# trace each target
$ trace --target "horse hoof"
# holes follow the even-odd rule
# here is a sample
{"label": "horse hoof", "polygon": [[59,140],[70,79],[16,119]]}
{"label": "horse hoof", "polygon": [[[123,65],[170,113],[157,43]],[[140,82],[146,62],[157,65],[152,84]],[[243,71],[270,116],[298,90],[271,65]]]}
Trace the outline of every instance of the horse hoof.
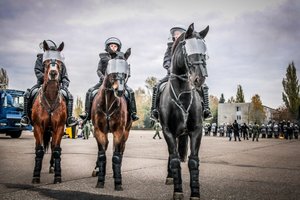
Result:
{"label": "horse hoof", "polygon": [[173,195],[173,200],[183,200],[184,198],[184,194],[182,192],[178,193],[180,192],[175,192]]}
{"label": "horse hoof", "polygon": [[95,170],[93,170],[92,175],[92,177],[94,177],[98,176],[99,171]]}
{"label": "horse hoof", "polygon": [[96,188],[104,188],[104,182],[97,182]]}
{"label": "horse hoof", "polygon": [[40,182],[40,178],[38,177],[33,177],[32,182],[32,184],[39,184]]}
{"label": "horse hoof", "polygon": [[123,191],[122,185],[115,185],[115,191]]}
{"label": "horse hoof", "polygon": [[166,178],[165,184],[168,185],[173,185],[173,178]]}
{"label": "horse hoof", "polygon": [[54,184],[61,183],[62,181],[61,177],[55,177],[54,180]]}
{"label": "horse hoof", "polygon": [[53,174],[54,172],[54,167],[50,167],[49,170],[49,174]]}

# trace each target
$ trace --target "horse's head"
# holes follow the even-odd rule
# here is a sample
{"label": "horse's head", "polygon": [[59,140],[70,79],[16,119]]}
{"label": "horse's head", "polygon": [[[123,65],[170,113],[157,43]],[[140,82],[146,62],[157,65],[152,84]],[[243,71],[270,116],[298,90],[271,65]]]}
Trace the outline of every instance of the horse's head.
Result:
{"label": "horse's head", "polygon": [[45,67],[44,76],[44,83],[46,83],[49,81],[59,81],[60,72],[62,67],[63,59],[61,52],[62,51],[64,47],[64,43],[62,42],[57,49],[58,50],[51,50],[45,40],[43,43],[45,51],[43,55],[43,63]]}
{"label": "horse's head", "polygon": [[[206,54],[206,45],[204,39],[208,32],[210,26],[208,26],[203,30],[197,33],[194,29],[194,24],[191,24],[185,33],[181,35],[175,43],[173,47],[173,58],[175,58],[175,61],[173,61],[173,68],[176,63],[181,62],[185,69],[180,69],[189,75],[189,78],[194,86],[198,88],[204,83],[206,76],[207,78],[206,59],[207,55]],[[183,58],[179,56],[180,61],[174,57],[177,51],[178,54],[180,52]]]}
{"label": "horse's head", "polygon": [[127,59],[130,55],[130,49],[128,49],[125,54],[121,52],[118,52],[118,54],[116,58],[109,60],[108,65],[106,70],[107,78],[107,87],[111,89],[113,89],[115,95],[119,97],[123,96],[125,91],[125,85],[130,75],[130,70],[129,66],[127,62]]}

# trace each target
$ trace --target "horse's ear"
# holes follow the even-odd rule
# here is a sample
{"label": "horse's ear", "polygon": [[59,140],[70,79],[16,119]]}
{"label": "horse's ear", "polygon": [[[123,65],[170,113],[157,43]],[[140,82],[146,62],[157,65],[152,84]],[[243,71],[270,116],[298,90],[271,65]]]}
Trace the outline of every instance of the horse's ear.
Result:
{"label": "horse's ear", "polygon": [[128,58],[131,54],[131,48],[128,48],[125,53],[124,56],[127,61]]}
{"label": "horse's ear", "polygon": [[64,42],[62,42],[57,49],[57,51],[62,51],[64,47]]}
{"label": "horse's ear", "polygon": [[207,26],[204,30],[200,31],[199,34],[203,39],[205,38],[209,30],[209,26]]}
{"label": "horse's ear", "polygon": [[185,37],[186,39],[192,37],[194,30],[194,23],[192,23],[188,28],[186,32]]}
{"label": "horse's ear", "polygon": [[46,41],[44,39],[43,44],[43,49],[46,51],[50,50],[50,49]]}

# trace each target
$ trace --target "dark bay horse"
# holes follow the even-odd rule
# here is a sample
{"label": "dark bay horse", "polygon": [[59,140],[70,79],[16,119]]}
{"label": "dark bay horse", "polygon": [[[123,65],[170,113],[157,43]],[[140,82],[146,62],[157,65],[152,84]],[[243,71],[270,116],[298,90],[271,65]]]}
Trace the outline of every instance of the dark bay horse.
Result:
{"label": "dark bay horse", "polygon": [[188,143],[190,137],[190,154],[188,164],[190,175],[191,199],[200,199],[199,182],[199,151],[202,135],[202,127],[203,115],[202,100],[199,91],[207,76],[206,63],[206,47],[203,39],[207,34],[209,27],[200,32],[194,31],[194,26],[192,23],[186,32],[181,35],[174,43],[172,51],[171,72],[169,80],[162,92],[159,104],[159,119],[161,123],[164,136],[168,146],[169,157],[168,162],[168,174],[166,184],[174,183],[174,190],[173,199],[183,199],[181,171],[180,161],[185,161],[187,155]]}
{"label": "dark bay horse", "polygon": [[52,173],[54,167],[54,183],[61,183],[61,149],[60,145],[63,134],[67,116],[66,104],[62,95],[60,92],[60,87],[59,78],[63,60],[60,53],[63,49],[64,45],[63,41],[59,46],[57,51],[50,50],[45,40],[43,43],[45,50],[43,57],[43,63],[45,67],[44,76],[44,81],[33,104],[31,117],[34,128],[34,135],[36,143],[35,152],[36,155],[32,183],[40,183],[40,175],[44,153],[48,148],[52,136],[51,145],[51,149],[52,151],[50,163],[50,168],[49,172]]}
{"label": "dark bay horse", "polygon": [[129,48],[125,54],[119,52],[117,58],[109,60],[104,80],[98,92],[93,101],[92,108],[92,120],[94,127],[94,134],[98,147],[98,155],[96,164],[99,169],[98,177],[97,188],[104,188],[106,169],[106,152],[108,145],[108,134],[110,131],[113,135],[113,153],[112,162],[115,190],[123,190],[122,186],[121,167],[123,155],[125,148],[125,142],[127,141],[132,123],[132,121],[127,108],[127,103],[125,97],[125,85],[129,75],[129,67],[126,61],[130,54],[130,50]]}

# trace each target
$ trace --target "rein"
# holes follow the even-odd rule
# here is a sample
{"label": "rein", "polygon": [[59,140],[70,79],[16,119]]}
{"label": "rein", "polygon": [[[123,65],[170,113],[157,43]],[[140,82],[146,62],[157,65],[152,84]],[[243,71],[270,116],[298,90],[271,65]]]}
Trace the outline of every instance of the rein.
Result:
{"label": "rein", "polygon": [[[39,101],[43,108],[46,110],[50,117],[52,117],[50,116],[54,114],[53,113],[58,107],[61,102],[61,96],[59,92],[55,100],[54,99],[54,103],[50,103],[46,96],[45,95],[45,94],[41,87],[39,92],[40,94],[40,96]],[[41,100],[43,99],[44,101]]]}

